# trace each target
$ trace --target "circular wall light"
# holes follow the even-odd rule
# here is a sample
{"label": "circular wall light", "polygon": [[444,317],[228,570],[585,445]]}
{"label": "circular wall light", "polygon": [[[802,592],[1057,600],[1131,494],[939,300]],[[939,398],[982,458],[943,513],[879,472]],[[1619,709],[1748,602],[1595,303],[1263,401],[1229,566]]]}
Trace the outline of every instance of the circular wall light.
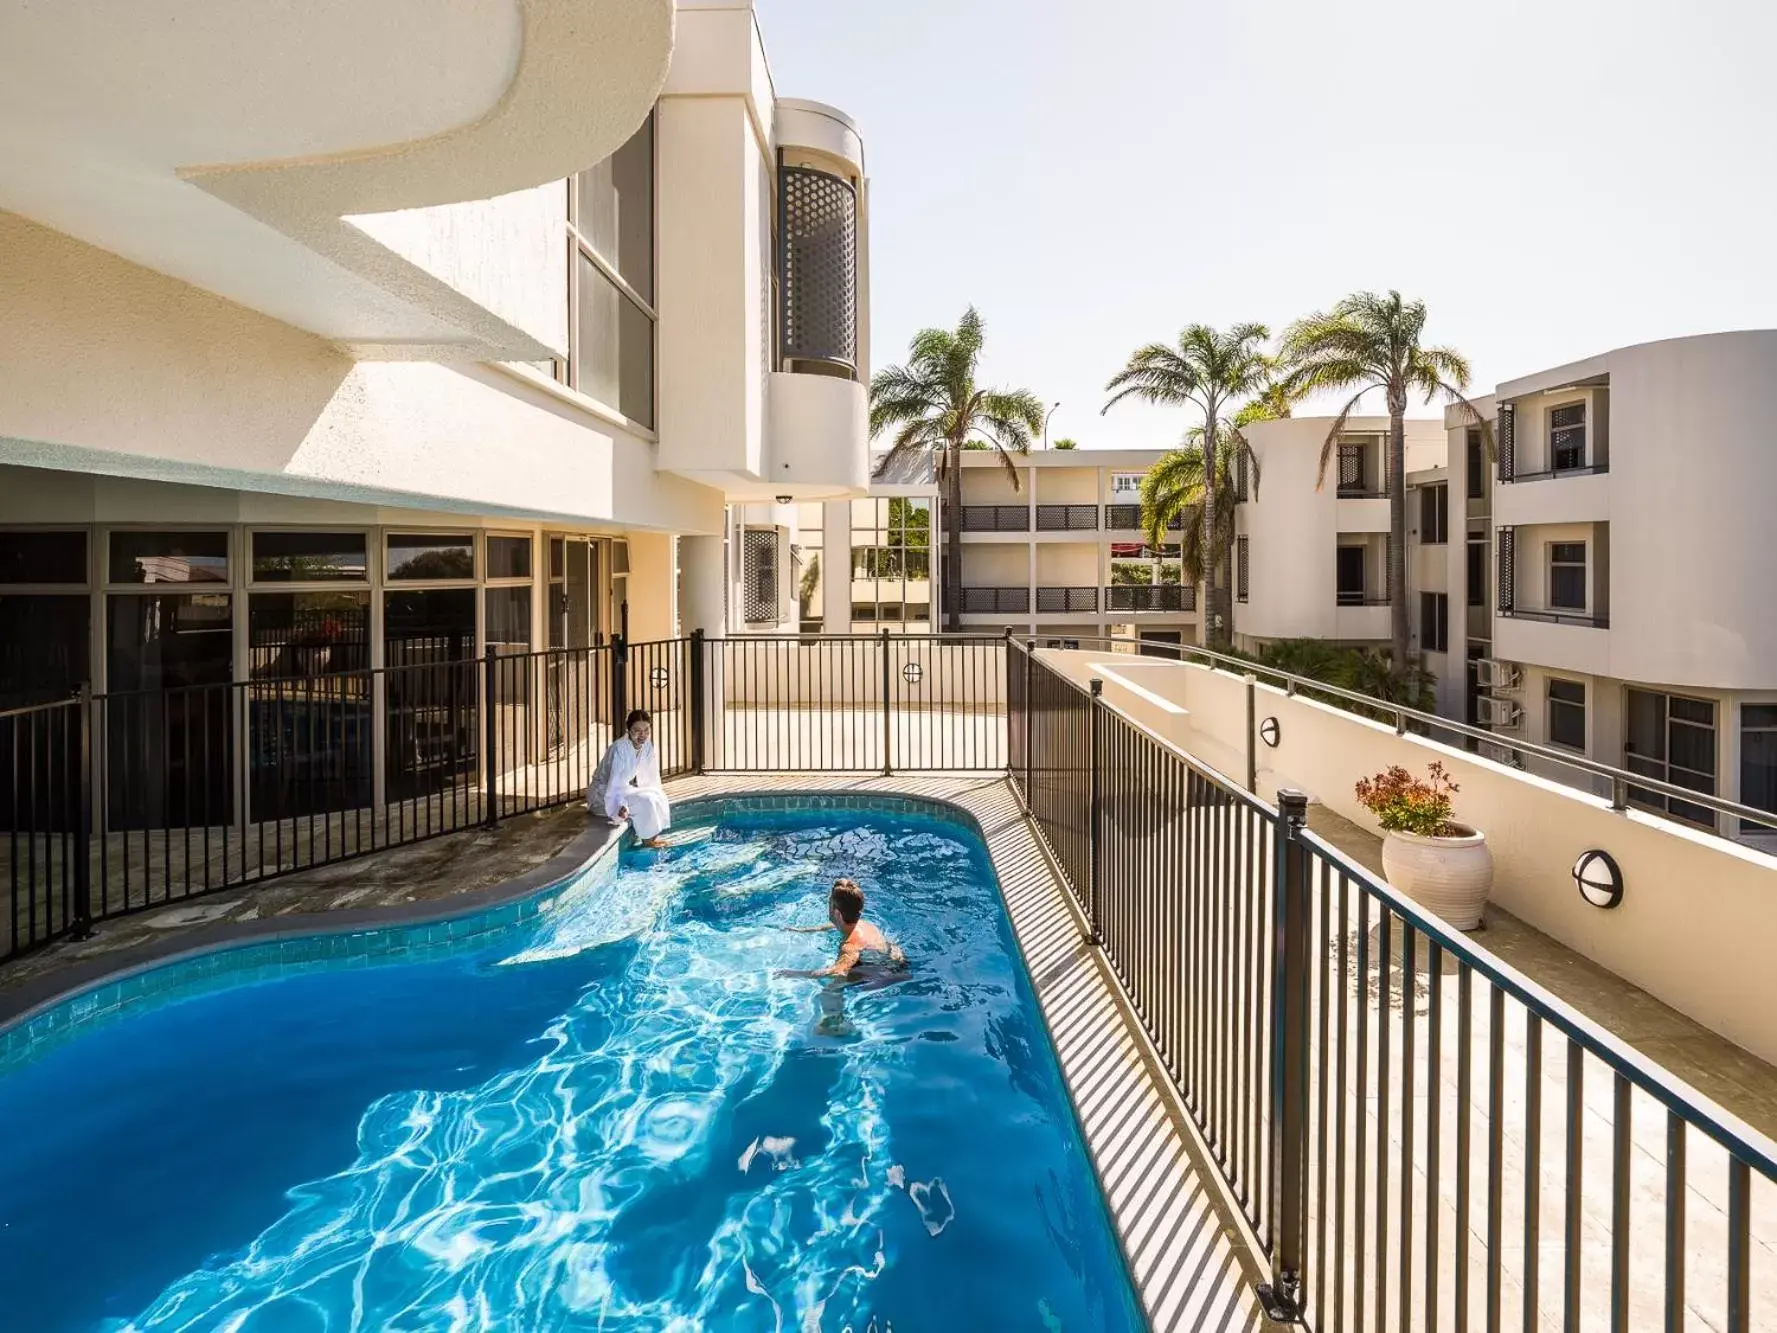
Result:
{"label": "circular wall light", "polygon": [[1274,716],[1269,716],[1262,720],[1258,729],[1259,738],[1269,747],[1275,748],[1279,745],[1281,738],[1281,728],[1279,720]]}
{"label": "circular wall light", "polygon": [[668,669],[663,665],[656,665],[650,670],[649,677],[651,685],[656,688],[664,688],[670,679]]}
{"label": "circular wall light", "polygon": [[1583,898],[1590,904],[1601,909],[1612,909],[1620,904],[1624,890],[1622,872],[1614,859],[1605,851],[1594,849],[1585,852],[1576,860],[1572,872],[1573,878]]}
{"label": "circular wall light", "polygon": [[918,684],[923,678],[923,667],[918,661],[909,661],[903,666],[901,674],[906,682],[910,685]]}

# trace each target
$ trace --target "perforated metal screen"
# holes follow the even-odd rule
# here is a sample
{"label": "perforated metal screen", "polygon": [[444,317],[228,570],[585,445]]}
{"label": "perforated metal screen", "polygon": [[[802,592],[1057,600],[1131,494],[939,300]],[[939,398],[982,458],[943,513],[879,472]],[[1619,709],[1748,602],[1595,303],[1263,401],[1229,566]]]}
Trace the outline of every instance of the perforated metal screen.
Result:
{"label": "perforated metal screen", "polygon": [[857,201],[851,183],[827,173],[798,167],[782,167],[780,171],[780,245],[781,353],[783,358],[830,362],[853,369],[857,368]]}

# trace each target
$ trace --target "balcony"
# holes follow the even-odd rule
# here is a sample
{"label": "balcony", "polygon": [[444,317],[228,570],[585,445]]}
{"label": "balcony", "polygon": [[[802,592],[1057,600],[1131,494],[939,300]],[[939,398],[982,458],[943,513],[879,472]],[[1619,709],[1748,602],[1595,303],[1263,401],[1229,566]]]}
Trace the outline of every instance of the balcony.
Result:
{"label": "balcony", "polygon": [[1099,604],[1098,589],[1094,586],[1046,586],[1037,588],[1037,612],[1052,614],[1085,613],[1096,612]]}
{"label": "balcony", "polygon": [[1025,533],[1030,531],[1030,508],[1023,504],[964,505],[960,508],[960,530],[964,532],[995,533]]}
{"label": "balcony", "polygon": [[[1104,507],[1104,527],[1109,530],[1139,532],[1143,526],[1140,504],[1111,504]],[[1181,531],[1183,526],[1183,518],[1175,518],[1166,525],[1166,531]]]}
{"label": "balcony", "polygon": [[1604,614],[1593,614],[1572,610],[1550,610],[1508,606],[1499,608],[1497,614],[1503,618],[1559,625],[1568,625],[1599,629],[1609,629],[1609,616]]}
{"label": "balcony", "polygon": [[1105,607],[1107,611],[1125,611],[1141,613],[1190,611],[1196,609],[1196,588],[1182,585],[1131,585],[1111,585],[1105,589]]}
{"label": "balcony", "polygon": [[1038,504],[1036,508],[1036,530],[1041,531],[1097,531],[1099,524],[1099,510],[1096,504]]}
{"label": "balcony", "polygon": [[1022,586],[965,587],[961,590],[962,598],[962,614],[1024,615],[1029,613],[1029,588]]}

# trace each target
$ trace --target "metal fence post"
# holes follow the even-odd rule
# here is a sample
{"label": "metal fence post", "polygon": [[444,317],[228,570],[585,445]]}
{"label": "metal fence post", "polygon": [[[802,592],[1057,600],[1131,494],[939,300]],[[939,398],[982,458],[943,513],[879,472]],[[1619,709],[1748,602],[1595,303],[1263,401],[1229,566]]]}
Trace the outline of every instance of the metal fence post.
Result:
{"label": "metal fence post", "polygon": [[490,642],[484,651],[482,684],[484,801],[483,824],[491,828],[499,822],[497,779],[499,761],[498,750],[498,728],[496,718],[496,668],[497,658],[495,646]]}
{"label": "metal fence post", "polygon": [[1032,695],[1033,675],[1032,668],[1036,643],[1035,638],[1027,639],[1024,660],[1024,710],[1025,740],[1024,755],[1025,759],[1024,790],[1026,810],[1031,808],[1031,789],[1033,769],[1033,704]]}
{"label": "metal fence post", "polygon": [[628,650],[624,635],[614,634],[611,641],[611,699],[613,736],[621,735],[624,729],[624,721],[628,713],[627,690],[627,672]]}
{"label": "metal fence post", "polygon": [[892,775],[891,672],[889,650],[889,631],[884,627],[879,634],[880,656],[881,693],[883,711],[883,735],[882,776]]}
{"label": "metal fence post", "polygon": [[1256,676],[1249,672],[1244,677],[1247,752],[1246,787],[1249,792],[1257,792]]}
{"label": "metal fence post", "polygon": [[705,692],[706,685],[705,636],[703,629],[699,628],[691,632],[689,645],[690,715],[693,771],[699,775],[704,774],[706,765],[706,747],[705,730],[707,723]]}
{"label": "metal fence post", "polygon": [[1100,901],[1102,870],[1102,792],[1100,746],[1103,680],[1095,677],[1090,680],[1088,759],[1089,816],[1088,821],[1088,870],[1089,880],[1087,896],[1090,941],[1094,946],[1102,944]]}
{"label": "metal fence post", "polygon": [[1279,818],[1275,827],[1273,977],[1273,1011],[1269,1030],[1273,1063],[1271,1135],[1276,1174],[1272,1188],[1272,1282],[1258,1287],[1259,1300],[1273,1321],[1301,1323],[1305,1307],[1303,1273],[1307,1167],[1308,1089],[1311,1033],[1309,1020],[1311,904],[1309,890],[1309,852],[1301,837],[1307,821],[1307,796],[1300,791],[1285,789],[1278,793]]}
{"label": "metal fence post", "polygon": [[83,940],[92,936],[91,884],[91,856],[93,801],[92,728],[91,724],[92,696],[89,682],[82,682],[77,695],[78,727],[77,819],[74,852],[74,910],[68,933],[72,939]]}

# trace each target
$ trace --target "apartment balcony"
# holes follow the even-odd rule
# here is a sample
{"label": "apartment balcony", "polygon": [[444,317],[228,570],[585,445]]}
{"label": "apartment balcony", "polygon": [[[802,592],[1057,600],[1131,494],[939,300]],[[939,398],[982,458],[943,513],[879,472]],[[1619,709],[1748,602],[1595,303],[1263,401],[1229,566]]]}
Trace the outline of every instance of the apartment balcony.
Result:
{"label": "apartment balcony", "polygon": [[1110,585],[1104,589],[1106,612],[1122,611],[1140,613],[1192,611],[1196,609],[1196,587],[1181,585],[1130,585]]}
{"label": "apartment balcony", "polygon": [[1392,631],[1391,608],[1388,598],[1362,595],[1349,599],[1342,594],[1334,613],[1333,637],[1340,642],[1361,642],[1390,639]]}
{"label": "apartment balcony", "polygon": [[1095,586],[1039,586],[1037,590],[1036,607],[1039,614],[1057,614],[1096,613],[1099,606],[1099,589]]}
{"label": "apartment balcony", "polygon": [[963,614],[1002,615],[1027,615],[1030,608],[1029,588],[1024,586],[995,586],[977,587],[965,586],[961,591]]}
{"label": "apartment balcony", "polygon": [[1528,526],[1543,524],[1606,522],[1610,517],[1610,481],[1608,464],[1595,467],[1575,468],[1517,476],[1508,482],[1504,479],[1493,489],[1492,510],[1495,522],[1503,526]]}
{"label": "apartment balcony", "polygon": [[[1104,507],[1104,527],[1108,530],[1120,532],[1139,532],[1143,530],[1141,505],[1137,504],[1109,504]],[[1183,531],[1183,518],[1175,518],[1167,524],[1167,531]]]}
{"label": "apartment balcony", "polygon": [[1099,526],[1099,507],[1094,504],[1038,504],[1036,508],[1036,530],[1040,532],[1067,531],[1096,531]]}
{"label": "apartment balcony", "polygon": [[1553,669],[1594,676],[1612,676],[1608,617],[1533,608],[1497,609],[1492,625],[1491,655],[1502,660],[1531,663]]}
{"label": "apartment balcony", "polygon": [[1021,504],[965,504],[960,507],[960,530],[965,534],[1025,534],[1031,531],[1029,505]]}
{"label": "apartment balcony", "polygon": [[1335,525],[1338,532],[1350,534],[1388,533],[1391,528],[1390,502],[1385,493],[1349,492],[1342,489],[1337,496]]}

